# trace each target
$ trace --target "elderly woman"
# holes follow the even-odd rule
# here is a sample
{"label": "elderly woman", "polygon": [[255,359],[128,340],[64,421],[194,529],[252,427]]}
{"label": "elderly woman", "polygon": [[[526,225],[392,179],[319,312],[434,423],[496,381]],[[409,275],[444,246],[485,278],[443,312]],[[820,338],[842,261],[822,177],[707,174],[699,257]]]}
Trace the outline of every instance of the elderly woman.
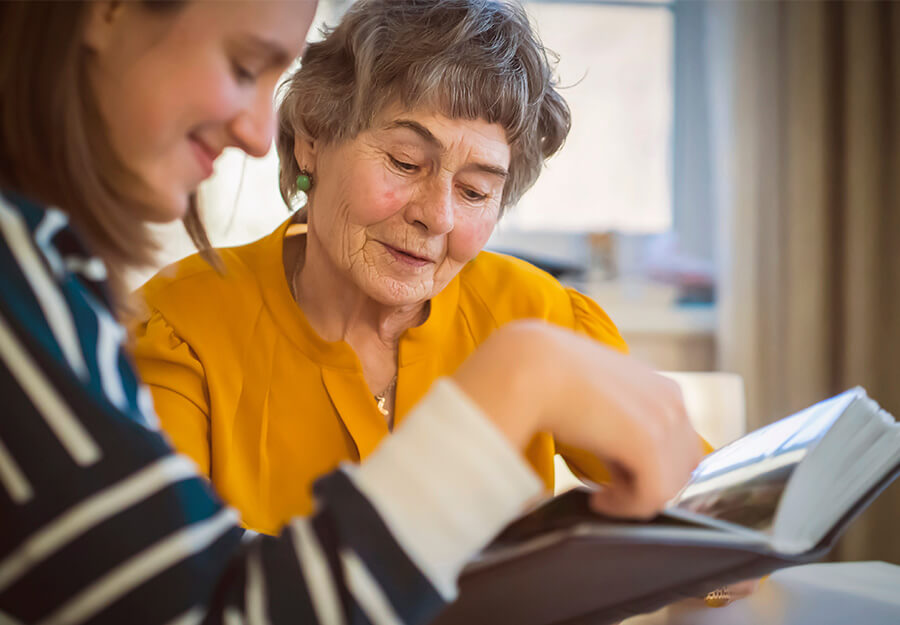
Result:
{"label": "elderly woman", "polygon": [[[284,91],[277,142],[281,163],[280,190],[288,203],[303,192],[307,206],[266,238],[241,248],[218,250],[220,272],[195,255],[154,277],[141,291],[147,309],[136,330],[136,366],[150,385],[161,421],[176,447],[193,457],[225,499],[239,509],[248,528],[273,533],[291,516],[312,510],[311,483],[344,460],[363,460],[424,395],[437,378],[451,374],[496,328],[516,319],[537,318],[569,328],[624,352],[626,344],[600,306],[523,261],[481,251],[501,216],[535,182],[544,160],[560,148],[570,127],[569,110],[554,86],[548,57],[521,8],[509,3],[478,1],[423,2],[378,0],[357,3],[323,41],[311,45]],[[560,450],[576,468],[598,482],[608,477],[602,465],[586,453],[556,447],[548,434],[534,437],[525,454],[548,488],[553,486],[553,454]]]}

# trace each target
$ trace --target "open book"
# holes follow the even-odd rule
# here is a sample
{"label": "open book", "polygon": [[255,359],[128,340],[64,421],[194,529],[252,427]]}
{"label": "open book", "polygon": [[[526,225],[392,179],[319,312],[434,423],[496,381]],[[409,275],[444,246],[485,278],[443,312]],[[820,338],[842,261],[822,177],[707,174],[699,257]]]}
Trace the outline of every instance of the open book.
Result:
{"label": "open book", "polygon": [[649,522],[632,522],[602,518],[589,510],[587,489],[579,489],[557,496],[512,524],[462,573],[459,598],[437,619],[440,625],[513,623],[517,625],[584,624],[601,625],[653,610],[686,597],[701,597],[713,589],[744,579],[756,578],[780,568],[817,560],[824,556],[849,524],[900,472],[900,425],[858,387],[754,432],[705,457],[687,484],[656,519]]}

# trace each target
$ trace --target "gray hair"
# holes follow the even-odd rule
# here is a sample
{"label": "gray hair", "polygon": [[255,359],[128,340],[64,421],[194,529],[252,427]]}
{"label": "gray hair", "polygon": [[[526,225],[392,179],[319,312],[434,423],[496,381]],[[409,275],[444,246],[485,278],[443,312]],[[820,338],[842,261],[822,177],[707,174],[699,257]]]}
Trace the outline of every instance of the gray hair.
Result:
{"label": "gray hair", "polygon": [[285,202],[291,205],[297,190],[294,182],[300,170],[293,155],[295,134],[326,143],[351,139],[371,127],[378,115],[397,101],[409,110],[425,105],[453,119],[481,119],[504,127],[511,154],[510,174],[503,191],[502,208],[513,205],[536,180],[546,159],[562,146],[572,122],[568,106],[557,90],[549,53],[537,37],[523,8],[518,3],[494,0],[359,0],[349,9],[337,27],[324,30],[324,40],[308,45],[299,68],[282,87],[277,144],[280,161],[280,189]]}

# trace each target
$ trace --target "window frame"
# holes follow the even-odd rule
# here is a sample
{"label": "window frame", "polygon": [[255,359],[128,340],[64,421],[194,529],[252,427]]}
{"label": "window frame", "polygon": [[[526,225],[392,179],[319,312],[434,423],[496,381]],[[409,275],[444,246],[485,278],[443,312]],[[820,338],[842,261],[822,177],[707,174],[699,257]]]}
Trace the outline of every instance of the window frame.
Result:
{"label": "window frame", "polygon": [[708,87],[705,51],[705,2],[701,0],[528,0],[532,2],[548,4],[582,4],[671,10],[673,18],[672,80],[673,90],[673,119],[669,150],[669,180],[671,204],[672,230],[677,237],[681,252],[690,257],[712,262],[714,258],[716,220],[711,193],[710,177],[711,165],[710,136],[707,122],[708,100]]}

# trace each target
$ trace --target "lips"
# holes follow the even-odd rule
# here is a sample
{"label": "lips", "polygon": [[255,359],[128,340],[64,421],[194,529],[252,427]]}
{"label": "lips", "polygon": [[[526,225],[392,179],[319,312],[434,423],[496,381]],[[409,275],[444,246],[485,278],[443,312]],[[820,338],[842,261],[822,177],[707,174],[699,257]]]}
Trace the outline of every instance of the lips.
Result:
{"label": "lips", "polygon": [[221,150],[217,151],[212,148],[201,139],[194,135],[190,135],[189,138],[195,157],[203,172],[205,179],[212,175],[214,162],[220,154]]}
{"label": "lips", "polygon": [[412,252],[399,247],[395,247],[385,243],[381,244],[397,259],[412,265],[421,266],[435,262],[430,257]]}

